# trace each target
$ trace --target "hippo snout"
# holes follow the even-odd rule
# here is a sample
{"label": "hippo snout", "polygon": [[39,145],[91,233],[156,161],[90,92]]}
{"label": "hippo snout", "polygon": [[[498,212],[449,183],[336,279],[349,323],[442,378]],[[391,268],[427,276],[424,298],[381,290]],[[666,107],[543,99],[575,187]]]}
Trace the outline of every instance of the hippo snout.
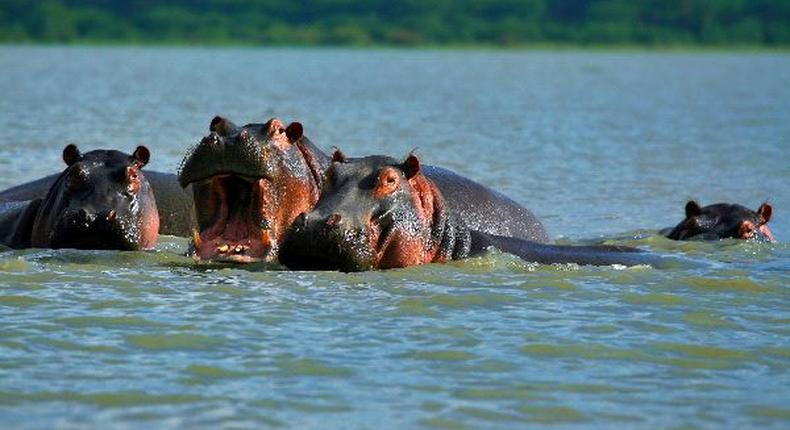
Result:
{"label": "hippo snout", "polygon": [[307,213],[303,212],[302,213],[298,215],[295,219],[292,224],[292,228],[297,229],[305,229],[308,223],[308,217]]}
{"label": "hippo snout", "polygon": [[373,256],[366,245],[369,241],[367,233],[364,228],[357,228],[347,225],[348,218],[336,213],[327,216],[314,213],[298,215],[281,246],[279,256],[280,262],[291,269],[302,270],[331,270],[354,271],[365,270],[370,266]]}
{"label": "hippo snout", "polygon": [[335,213],[328,216],[323,216],[315,214],[301,213],[294,221],[292,224],[293,228],[297,230],[304,230],[308,229],[314,232],[320,232],[318,233],[334,230],[340,228],[343,220],[342,215]]}
{"label": "hippo snout", "polygon": [[100,224],[109,226],[117,224],[119,220],[119,217],[117,211],[113,209],[105,211],[95,212],[83,208],[73,212],[71,218],[70,216],[71,222],[74,226],[81,226],[87,228],[91,226]]}
{"label": "hippo snout", "polygon": [[75,219],[76,222],[89,224],[95,222],[96,218],[95,214],[91,213],[86,210],[81,208],[76,212]]}
{"label": "hippo snout", "polygon": [[81,207],[80,209],[68,211],[64,211],[58,218],[57,229],[66,228],[70,229],[85,230],[89,229],[93,226],[98,224],[97,222],[100,218],[92,211],[87,210]]}

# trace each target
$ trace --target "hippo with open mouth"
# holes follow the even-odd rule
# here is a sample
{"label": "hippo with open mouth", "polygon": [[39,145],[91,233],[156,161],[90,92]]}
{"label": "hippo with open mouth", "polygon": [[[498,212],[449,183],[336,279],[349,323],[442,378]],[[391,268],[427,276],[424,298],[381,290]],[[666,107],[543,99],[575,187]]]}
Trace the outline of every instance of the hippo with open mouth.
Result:
{"label": "hippo with open mouth", "polygon": [[328,164],[328,157],[315,147],[303,133],[301,124],[294,122],[287,126],[276,118],[262,124],[250,124],[240,127],[221,117],[215,117],[210,124],[210,133],[185,158],[179,173],[180,184],[184,187],[192,186],[198,229],[193,235],[194,256],[200,260],[219,260],[237,262],[268,261],[275,259],[282,236],[298,214],[311,208],[318,199],[323,183],[323,172]]}
{"label": "hippo with open mouth", "polygon": [[[312,209],[317,202],[326,183],[326,174],[330,164],[330,157],[317,148],[303,133],[302,124],[295,122],[286,125],[276,118],[263,123],[248,124],[241,127],[220,116],[213,118],[209,128],[210,132],[185,158],[179,176],[181,186],[192,186],[199,230],[193,234],[194,257],[200,260],[216,260],[236,262],[275,261],[285,234],[297,216]],[[510,199],[475,182],[444,169],[426,166],[423,172],[443,191],[447,204],[469,225],[482,232],[547,242],[549,237],[539,220],[527,209]]]}

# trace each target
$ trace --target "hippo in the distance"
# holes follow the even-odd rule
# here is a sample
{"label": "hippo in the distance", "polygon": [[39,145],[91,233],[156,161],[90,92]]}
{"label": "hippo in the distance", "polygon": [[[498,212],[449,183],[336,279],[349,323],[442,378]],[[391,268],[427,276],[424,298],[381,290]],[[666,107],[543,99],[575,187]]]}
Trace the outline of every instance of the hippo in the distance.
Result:
{"label": "hippo in the distance", "polygon": [[67,166],[50,187],[45,197],[20,204],[4,204],[11,209],[0,215],[0,242],[12,248],[63,248],[137,250],[154,248],[158,237],[159,219],[154,193],[141,169],[149,162],[150,151],[145,146],[138,146],[132,155],[113,150],[95,150],[82,154],[75,145],[67,145],[63,151],[63,159]]}
{"label": "hippo in the distance", "polygon": [[767,224],[770,220],[772,215],[772,206],[765,202],[755,211],[737,204],[719,203],[702,207],[694,200],[687,202],[685,209],[686,218],[674,227],[661,230],[660,234],[674,240],[715,240],[731,238],[767,242],[776,242],[775,238]]}
{"label": "hippo in the distance", "polygon": [[423,172],[418,158],[412,154],[402,162],[380,155],[349,160],[337,150],[326,178],[327,184],[315,208],[296,219],[282,244],[279,257],[281,263],[292,269],[306,269],[356,271],[397,268],[460,259],[481,254],[491,247],[514,254],[528,261],[543,263],[570,263],[603,265],[620,264],[627,265],[650,264],[660,260],[633,248],[617,246],[567,246],[549,245],[523,239],[493,234],[470,227],[445,197],[440,186]]}
{"label": "hippo in the distance", "polygon": [[[303,133],[302,125],[296,122],[286,125],[276,118],[265,123],[248,124],[241,127],[224,118],[215,117],[210,124],[210,133],[185,157],[179,176],[181,186],[192,186],[199,230],[193,237],[195,257],[201,260],[219,260],[243,262],[276,260],[283,237],[297,216],[312,209],[318,200],[326,181],[325,175],[330,164],[330,157],[315,146]],[[504,196],[468,179],[441,168],[425,167],[424,172],[441,190],[449,207],[466,223],[483,232],[547,242],[548,237],[542,225],[530,211]]]}

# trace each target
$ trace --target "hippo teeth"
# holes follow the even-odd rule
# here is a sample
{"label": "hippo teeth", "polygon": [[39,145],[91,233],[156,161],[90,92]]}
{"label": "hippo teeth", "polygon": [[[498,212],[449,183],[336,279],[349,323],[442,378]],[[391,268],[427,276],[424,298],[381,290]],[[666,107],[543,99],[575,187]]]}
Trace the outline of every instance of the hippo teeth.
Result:
{"label": "hippo teeth", "polygon": [[223,244],[216,247],[217,252],[221,254],[231,253],[240,254],[245,252],[251,248],[247,245],[238,244],[234,246],[227,244]]}
{"label": "hippo teeth", "polygon": [[202,244],[202,240],[200,236],[200,234],[197,230],[193,229],[192,232],[192,236],[193,244],[196,249],[200,248]]}
{"label": "hippo teeth", "polygon": [[262,215],[262,190],[264,179],[235,174],[213,176],[210,182],[198,185],[202,194],[209,203],[201,228],[200,238],[202,246],[197,247],[199,259],[210,260],[215,258],[222,261],[247,262],[269,259],[272,255],[272,246],[276,246],[271,229],[271,222]]}

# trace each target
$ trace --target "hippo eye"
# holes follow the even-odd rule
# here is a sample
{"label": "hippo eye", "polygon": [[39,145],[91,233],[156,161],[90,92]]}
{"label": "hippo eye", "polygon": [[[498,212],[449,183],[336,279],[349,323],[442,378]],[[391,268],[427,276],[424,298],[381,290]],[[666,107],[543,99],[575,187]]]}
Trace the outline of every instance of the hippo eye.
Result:
{"label": "hippo eye", "polygon": [[384,181],[383,181],[387,186],[391,186],[395,185],[398,181],[398,175],[392,171],[387,171],[383,176]]}
{"label": "hippo eye", "polygon": [[377,179],[374,191],[374,196],[378,199],[391,194],[398,190],[399,178],[398,174],[392,168],[387,168],[380,173]]}
{"label": "hippo eye", "polygon": [[127,193],[134,194],[138,192],[140,188],[140,181],[139,172],[136,166],[127,167],[126,175],[128,184],[127,185]]}

